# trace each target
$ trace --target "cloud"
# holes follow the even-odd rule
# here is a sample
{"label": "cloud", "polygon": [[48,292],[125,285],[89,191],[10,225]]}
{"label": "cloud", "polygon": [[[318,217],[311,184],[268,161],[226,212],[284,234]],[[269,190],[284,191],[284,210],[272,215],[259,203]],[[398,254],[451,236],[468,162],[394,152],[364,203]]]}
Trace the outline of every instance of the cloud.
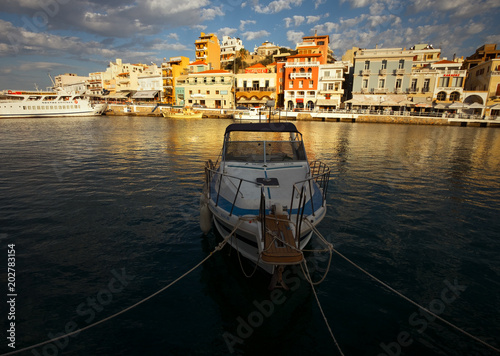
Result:
{"label": "cloud", "polygon": [[325,1],[327,0],[316,0],[315,3],[315,9],[318,9],[319,6],[327,2]]}
{"label": "cloud", "polygon": [[111,36],[124,38],[136,35],[156,34],[167,28],[173,28],[187,24],[192,26],[224,16],[223,5],[217,6],[211,5],[209,0],[191,0],[187,1],[169,0],[110,0],[106,1],[92,0],[67,1],[45,0],[2,0],[2,11],[23,17],[24,27],[33,32],[45,30],[73,30],[96,34],[109,37]]}
{"label": "cloud", "polygon": [[317,22],[321,19],[321,16],[308,16],[306,17],[307,19],[307,24],[311,24]]}
{"label": "cloud", "polygon": [[304,37],[304,33],[299,31],[294,31],[292,30],[287,32],[287,40],[292,43],[295,44],[302,42],[302,38]]}
{"label": "cloud", "polygon": [[256,21],[254,20],[240,20],[240,25],[239,27],[240,31],[244,31],[246,25],[249,24],[256,24]]}
{"label": "cloud", "polygon": [[217,31],[217,33],[220,40],[223,36],[234,36],[234,34],[238,32],[238,29],[226,27],[222,28]]}
{"label": "cloud", "polygon": [[500,3],[496,0],[465,0],[443,1],[421,0],[411,0],[410,10],[416,13],[429,10],[435,13],[446,13],[453,17],[468,17],[468,18],[500,8]]}
{"label": "cloud", "polygon": [[288,18],[290,17],[284,18],[286,28],[292,27],[291,26],[293,22],[294,26],[299,26],[303,23],[305,22],[306,18],[303,16],[296,15],[292,17],[294,18]]}
{"label": "cloud", "polygon": [[300,6],[304,0],[275,0],[270,2],[267,6],[262,6],[257,2],[255,3],[253,8],[255,12],[263,14],[271,14],[280,12],[284,10],[290,10],[294,6]]}
{"label": "cloud", "polygon": [[260,30],[262,31],[254,31],[256,32],[248,31],[243,33],[242,36],[245,40],[249,41],[264,37],[270,36],[270,34],[269,32],[265,30]]}

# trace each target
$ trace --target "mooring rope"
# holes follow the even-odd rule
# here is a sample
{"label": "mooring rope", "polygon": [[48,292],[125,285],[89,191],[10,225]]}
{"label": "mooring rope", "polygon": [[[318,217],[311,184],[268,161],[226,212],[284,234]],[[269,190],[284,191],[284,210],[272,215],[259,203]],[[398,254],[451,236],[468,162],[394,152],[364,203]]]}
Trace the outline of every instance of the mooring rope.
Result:
{"label": "mooring rope", "polygon": [[[318,305],[320,311],[331,336],[340,354],[340,355],[345,356],[344,355],[335,337],[331,328],[325,315],[318,297],[313,283],[312,282],[307,265],[304,258],[302,263],[300,264],[302,271],[306,277],[306,279],[311,285],[312,290]],[[305,271],[304,269],[305,266]]]}
{"label": "mooring rope", "polygon": [[500,349],[493,346],[455,325],[424,307],[390,286],[376,277],[374,276],[338,251],[334,248],[332,244],[327,241],[315,227],[311,225],[316,234],[322,239],[333,252],[362,272],[386,288],[407,301],[422,310],[428,313],[444,323],[472,339],[480,343],[490,349],[499,353],[500,353]]}
{"label": "mooring rope", "polygon": [[237,223],[235,227],[228,236],[227,236],[216,246],[214,250],[210,252],[208,256],[207,256],[197,264],[189,270],[173,281],[164,287],[145,298],[134,304],[112,315],[94,323],[69,333],[39,343],[34,345],[10,352],[2,354],[0,356],[5,356],[17,354],[21,352],[27,351],[36,348],[79,333],[83,331],[87,330],[112,319],[144,303],[152,298],[157,295],[161,293],[181,280],[199,267],[211,257],[213,256],[215,252],[220,251],[225,245],[229,239],[235,232],[239,226],[240,222]]}

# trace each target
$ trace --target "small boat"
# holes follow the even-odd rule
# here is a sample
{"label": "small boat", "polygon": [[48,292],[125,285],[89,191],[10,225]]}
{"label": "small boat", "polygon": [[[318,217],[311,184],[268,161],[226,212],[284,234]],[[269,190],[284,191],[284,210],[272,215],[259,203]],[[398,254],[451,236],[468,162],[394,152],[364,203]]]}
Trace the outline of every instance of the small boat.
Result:
{"label": "small boat", "polygon": [[260,108],[256,107],[254,108],[249,108],[248,110],[244,111],[236,112],[234,115],[234,119],[237,121],[255,121],[262,122],[266,121],[268,117],[266,112],[264,108]]}
{"label": "small boat", "polygon": [[162,111],[163,116],[165,117],[172,118],[193,119],[202,119],[203,112],[199,112],[193,111],[189,108],[185,108],[181,111],[170,110],[166,111]]}
{"label": "small boat", "polygon": [[306,155],[302,135],[292,123],[274,123],[235,123],[228,126],[225,131],[223,148],[215,164],[210,159],[205,165],[205,182],[200,207],[200,226],[204,233],[210,231],[213,222],[216,228],[223,237],[233,233],[227,242],[240,254],[270,274],[279,274],[278,281],[285,265],[301,264],[304,258],[302,250],[310,240],[315,227],[326,215],[326,199],[330,170],[323,162],[309,162]]}
{"label": "small boat", "polygon": [[0,92],[0,118],[38,117],[57,116],[85,116],[102,115],[107,108],[107,104],[103,103],[94,103],[82,93],[68,92],[56,87],[56,90],[43,92],[39,91],[19,91],[5,90]]}

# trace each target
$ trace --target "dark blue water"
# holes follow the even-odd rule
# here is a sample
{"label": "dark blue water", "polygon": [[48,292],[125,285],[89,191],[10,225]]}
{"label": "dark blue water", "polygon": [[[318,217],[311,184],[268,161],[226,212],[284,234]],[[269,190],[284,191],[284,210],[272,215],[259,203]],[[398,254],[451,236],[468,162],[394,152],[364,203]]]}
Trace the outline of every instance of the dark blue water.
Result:
{"label": "dark blue water", "polygon": [[[91,324],[120,311],[164,287],[209,255],[221,238],[213,233],[203,237],[198,226],[198,207],[205,159],[218,157],[224,130],[231,121],[210,119],[193,121],[143,117],[93,117],[0,120],[0,250],[2,294],[0,353],[14,350],[8,347],[7,270],[8,244],[16,244],[16,350]],[[333,168],[328,196],[329,211],[318,229],[340,252],[399,291],[453,323],[498,348],[500,343],[500,131],[493,128],[479,128],[302,122],[296,124],[305,137],[309,158],[322,160]],[[174,286],[128,312],[77,335],[22,353],[26,355],[287,355],[338,355],[309,285],[298,270],[286,275],[291,291],[268,292],[269,277],[258,272],[251,278],[244,277],[236,254],[226,247]],[[488,348],[450,328],[384,288],[339,257],[334,255],[329,273],[317,291],[324,313],[345,355],[496,355]],[[320,279],[329,262],[327,253],[310,253],[306,256],[315,281]],[[252,272],[252,266],[243,263],[246,273]],[[322,246],[313,241],[310,248]]]}

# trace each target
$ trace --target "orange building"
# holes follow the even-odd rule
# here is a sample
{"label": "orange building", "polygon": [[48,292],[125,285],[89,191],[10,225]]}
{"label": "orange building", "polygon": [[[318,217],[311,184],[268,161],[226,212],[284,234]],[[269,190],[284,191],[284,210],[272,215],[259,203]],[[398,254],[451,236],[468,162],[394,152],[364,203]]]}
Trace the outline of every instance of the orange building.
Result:
{"label": "orange building", "polygon": [[328,56],[330,52],[329,45],[329,35],[323,35],[319,36],[315,34],[314,36],[309,36],[303,37],[302,42],[298,44],[296,48],[299,55],[314,54],[321,54],[321,58],[319,60],[321,64],[326,64],[328,61]]}
{"label": "orange building", "polygon": [[[320,53],[312,54],[299,54],[287,57],[282,74],[284,75],[284,104],[288,109],[301,108],[314,108],[318,86],[319,73],[319,69],[323,55]],[[282,66],[278,65],[278,69]]]}
{"label": "orange building", "polygon": [[200,36],[195,42],[196,56],[196,60],[200,60],[208,63],[211,67],[211,69],[220,69],[220,59],[221,51],[219,41],[215,34],[206,34],[201,32]]}

